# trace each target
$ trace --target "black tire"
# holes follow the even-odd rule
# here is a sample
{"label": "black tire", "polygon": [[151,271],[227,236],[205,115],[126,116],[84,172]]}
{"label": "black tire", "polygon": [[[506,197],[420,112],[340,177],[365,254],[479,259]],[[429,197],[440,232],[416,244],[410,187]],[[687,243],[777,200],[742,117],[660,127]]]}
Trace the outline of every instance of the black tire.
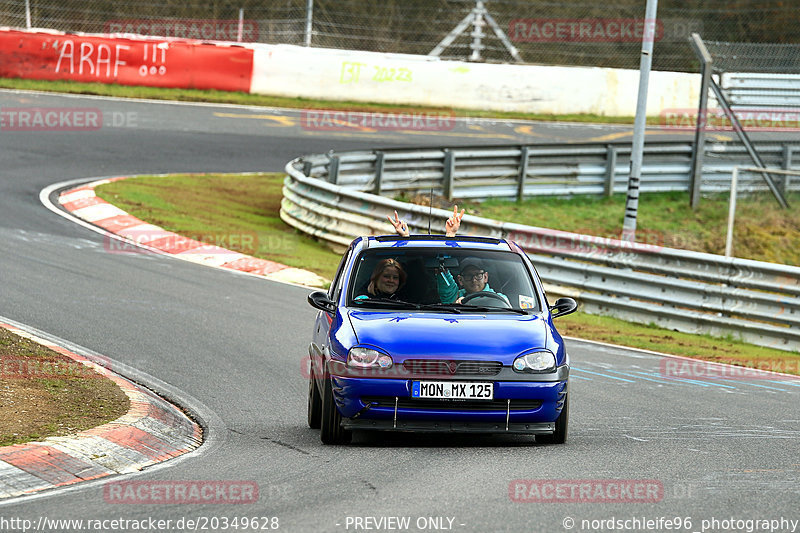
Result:
{"label": "black tire", "polygon": [[546,444],[563,444],[567,441],[569,410],[569,394],[567,394],[561,413],[555,423],[555,431],[553,434],[536,436],[536,442]]}
{"label": "black tire", "polygon": [[341,415],[336,407],[333,395],[331,379],[327,375],[323,381],[324,385],[322,393],[321,404],[321,427],[320,436],[323,443],[329,445],[350,443],[352,436],[352,432],[341,427]]}
{"label": "black tire", "polygon": [[315,381],[313,367],[312,369],[309,378],[308,400],[307,415],[308,426],[312,429],[320,429],[321,425],[321,418],[322,406],[321,397]]}

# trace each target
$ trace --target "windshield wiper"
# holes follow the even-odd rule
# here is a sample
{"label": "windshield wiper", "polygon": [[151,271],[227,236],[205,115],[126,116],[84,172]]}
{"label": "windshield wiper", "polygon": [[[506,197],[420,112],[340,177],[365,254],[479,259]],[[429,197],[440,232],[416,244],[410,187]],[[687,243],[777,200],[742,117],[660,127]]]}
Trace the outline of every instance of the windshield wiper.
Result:
{"label": "windshield wiper", "polygon": [[376,304],[380,307],[386,307],[402,309],[441,311],[458,314],[463,311],[456,306],[462,307],[458,304],[418,304],[402,300],[379,297],[374,298],[359,299],[353,300],[353,304],[364,306]]}
{"label": "windshield wiper", "polygon": [[475,306],[467,304],[458,304],[462,310],[466,310],[482,312],[513,312],[518,314],[527,315],[530,313],[527,310],[518,308],[502,307]]}
{"label": "windshield wiper", "polygon": [[402,300],[380,297],[375,298],[355,299],[351,303],[359,305],[370,305],[379,304],[383,306],[401,309],[416,309],[419,307],[415,304]]}
{"label": "windshield wiper", "polygon": [[455,307],[451,304],[420,304],[417,309],[424,310],[444,311],[446,312],[457,313],[457,314],[462,312],[459,308]]}

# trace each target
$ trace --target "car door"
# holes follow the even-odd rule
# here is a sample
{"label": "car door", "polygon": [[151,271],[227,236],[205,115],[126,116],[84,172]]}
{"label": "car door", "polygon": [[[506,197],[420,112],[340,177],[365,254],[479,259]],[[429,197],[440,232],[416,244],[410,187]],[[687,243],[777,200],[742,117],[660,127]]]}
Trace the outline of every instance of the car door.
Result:
{"label": "car door", "polygon": [[[318,311],[316,317],[312,343],[309,350],[309,354],[311,358],[311,377],[315,378],[319,383],[324,375],[325,361],[329,353],[331,333],[331,326],[334,318],[333,314],[323,311]],[[343,256],[328,292],[328,297],[338,305],[343,288],[345,273],[353,255],[353,245],[351,245]]]}

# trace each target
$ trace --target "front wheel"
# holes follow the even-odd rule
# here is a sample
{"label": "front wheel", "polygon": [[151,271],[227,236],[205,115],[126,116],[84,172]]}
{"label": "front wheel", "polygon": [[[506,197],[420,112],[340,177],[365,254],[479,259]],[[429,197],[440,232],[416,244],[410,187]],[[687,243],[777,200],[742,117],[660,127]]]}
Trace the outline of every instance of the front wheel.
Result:
{"label": "front wheel", "polygon": [[536,435],[536,443],[553,444],[563,444],[567,441],[569,410],[569,394],[567,394],[561,413],[555,423],[555,431],[553,434],[543,435]]}
{"label": "front wheel", "polygon": [[352,436],[352,432],[341,427],[341,415],[336,406],[333,394],[332,383],[330,378],[326,376],[323,382],[324,384],[321,402],[321,430],[320,434],[321,440],[324,444],[345,444],[350,442]]}

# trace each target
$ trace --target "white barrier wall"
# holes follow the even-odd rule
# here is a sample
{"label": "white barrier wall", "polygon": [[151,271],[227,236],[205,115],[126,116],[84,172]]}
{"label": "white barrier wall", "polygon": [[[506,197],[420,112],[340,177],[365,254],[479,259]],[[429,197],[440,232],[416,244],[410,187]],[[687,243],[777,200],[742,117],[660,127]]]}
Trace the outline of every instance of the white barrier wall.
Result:
{"label": "white barrier wall", "polygon": [[[421,105],[451,108],[484,109],[552,114],[587,113],[611,116],[635,116],[639,76],[638,70],[583,67],[489,64],[449,61],[422,56],[312,48],[288,45],[268,45],[256,44],[247,46],[255,49],[251,92],[279,96],[377,102],[391,104]],[[652,71],[649,84],[648,115],[660,115],[664,109],[696,109],[699,96],[700,74]]]}

